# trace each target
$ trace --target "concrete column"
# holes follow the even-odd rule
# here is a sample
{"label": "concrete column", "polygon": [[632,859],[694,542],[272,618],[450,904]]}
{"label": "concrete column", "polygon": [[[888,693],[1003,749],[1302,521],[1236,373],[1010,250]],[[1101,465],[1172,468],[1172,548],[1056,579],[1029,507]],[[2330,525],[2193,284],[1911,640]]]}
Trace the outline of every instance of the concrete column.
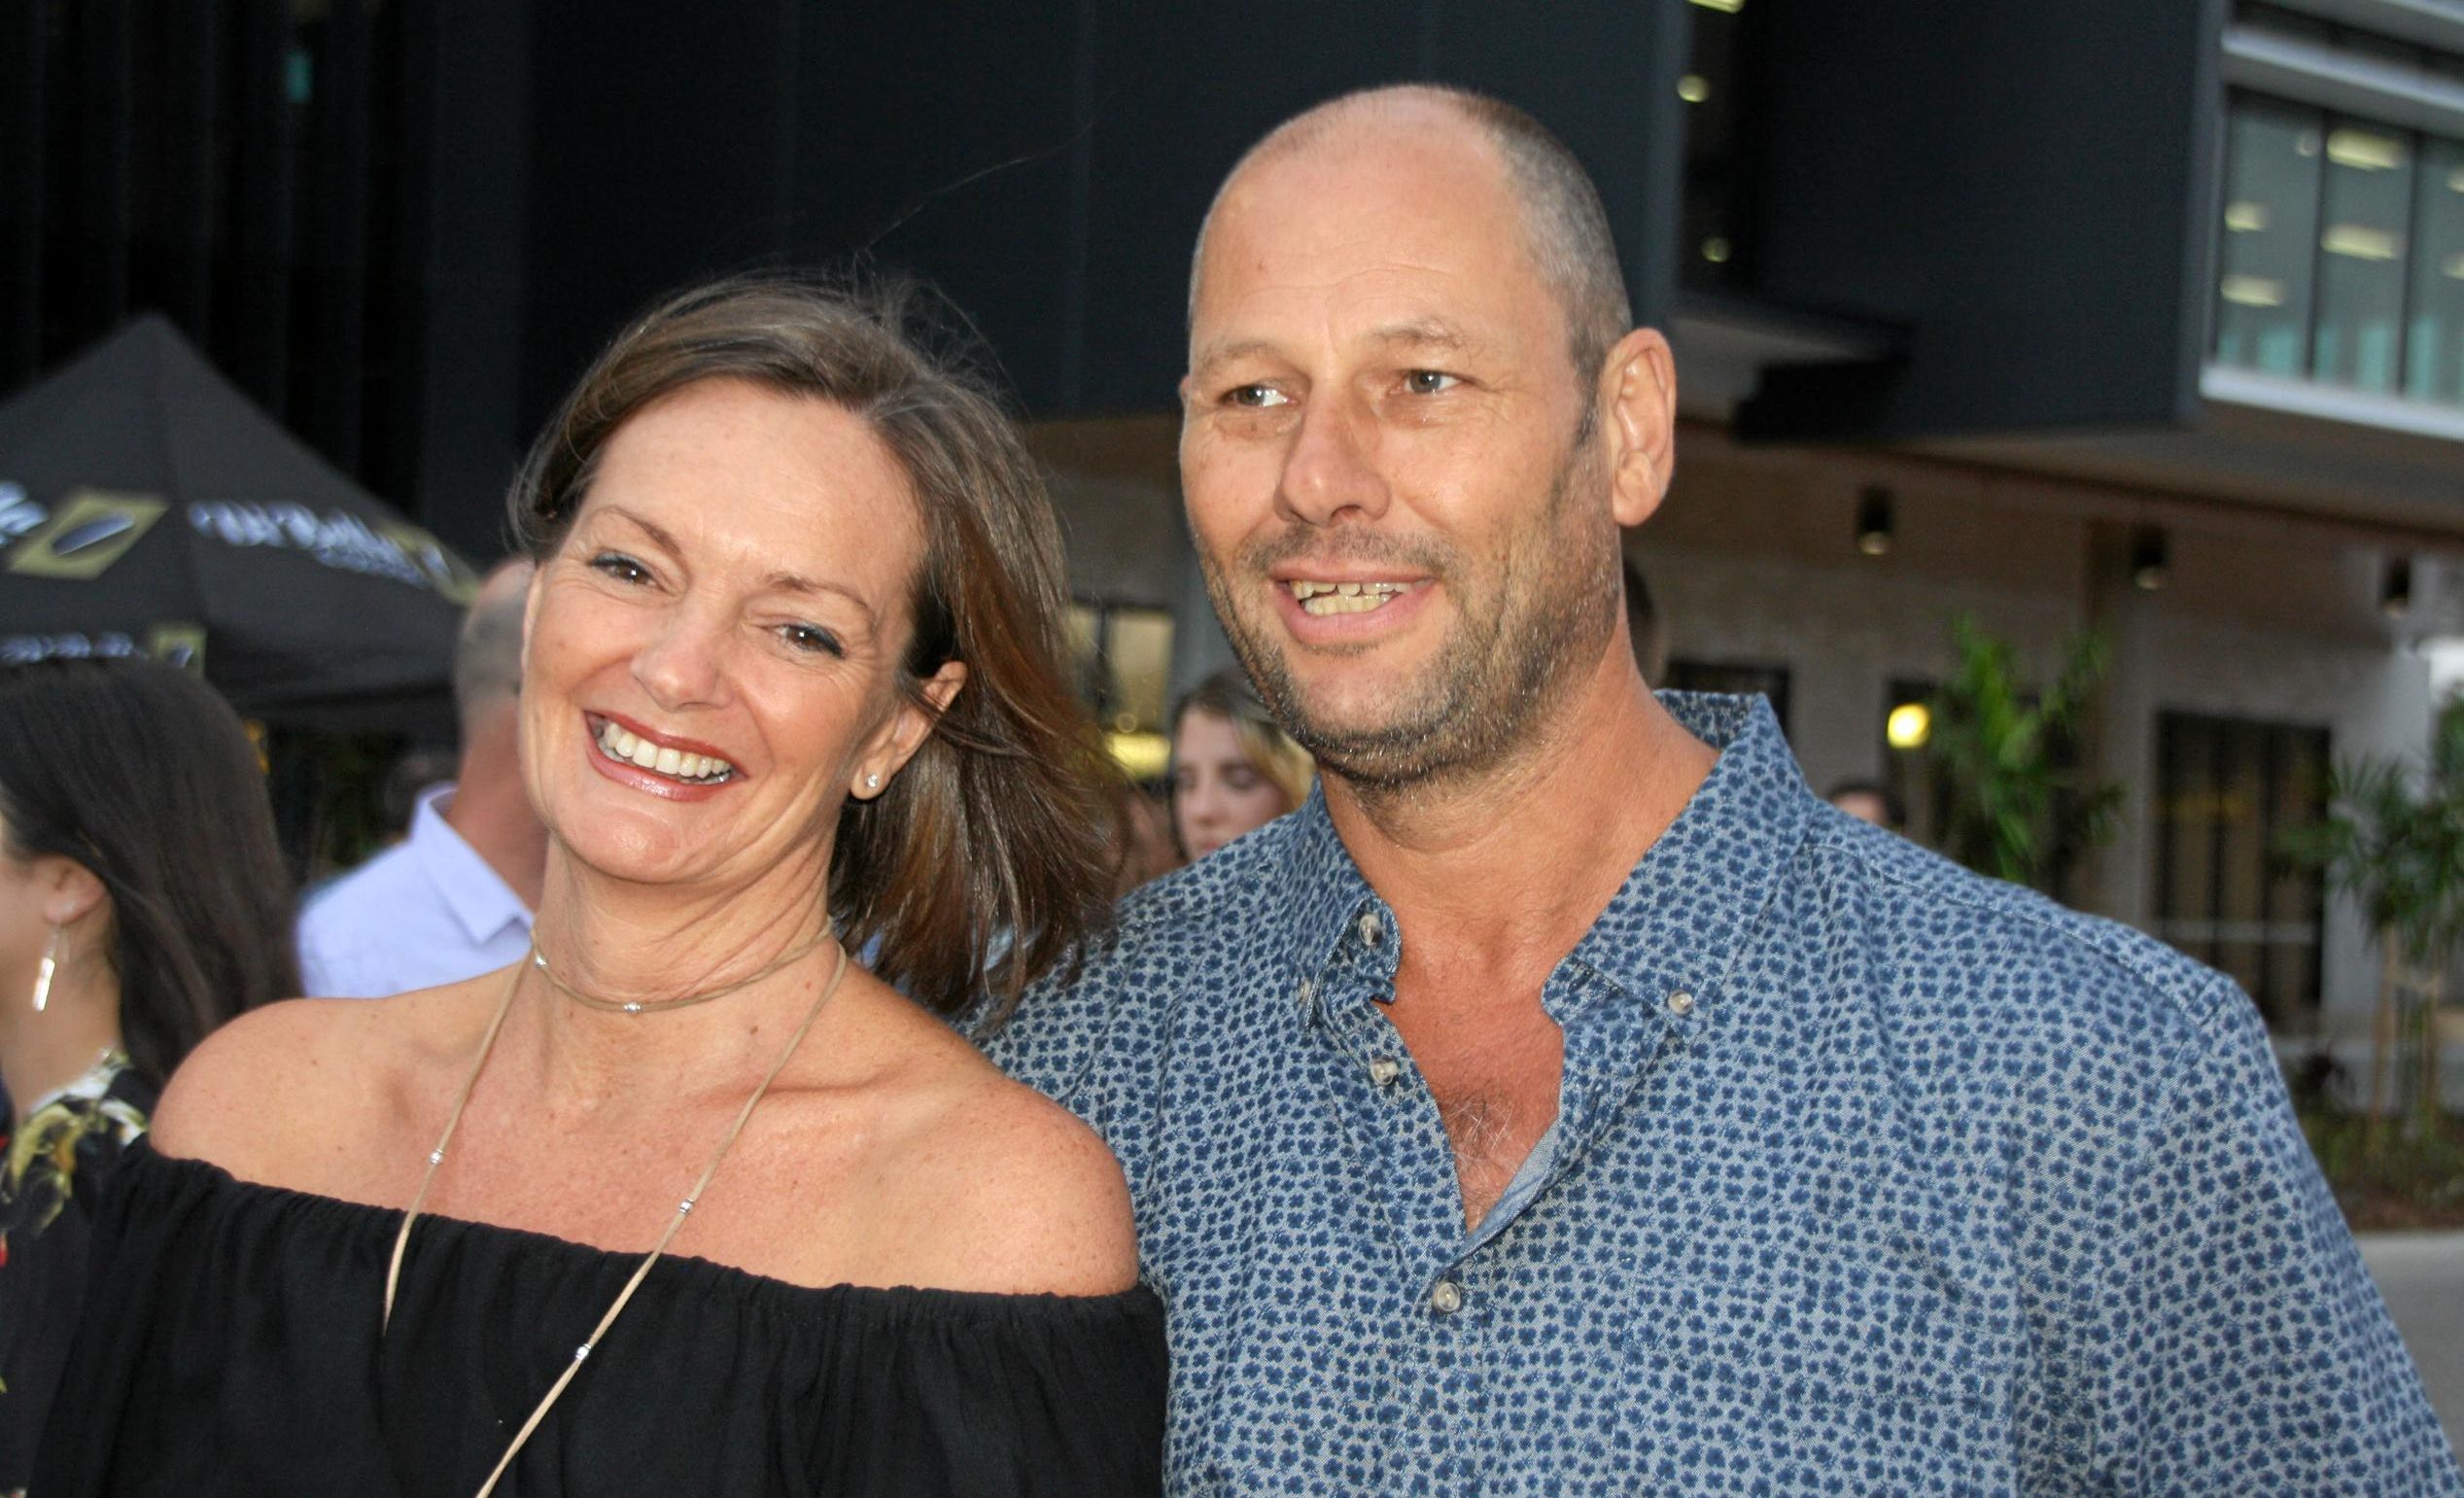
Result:
{"label": "concrete column", "polygon": [[2084,614],[2088,626],[2102,633],[2110,648],[2110,664],[2100,700],[2087,727],[2086,769],[2091,783],[2119,782],[2123,787],[2114,838],[2092,856],[2077,900],[2083,908],[2144,927],[2154,919],[2150,870],[2156,833],[2153,615],[2157,597],[2135,585],[2130,567],[2133,527],[2101,520],[2088,527]]}

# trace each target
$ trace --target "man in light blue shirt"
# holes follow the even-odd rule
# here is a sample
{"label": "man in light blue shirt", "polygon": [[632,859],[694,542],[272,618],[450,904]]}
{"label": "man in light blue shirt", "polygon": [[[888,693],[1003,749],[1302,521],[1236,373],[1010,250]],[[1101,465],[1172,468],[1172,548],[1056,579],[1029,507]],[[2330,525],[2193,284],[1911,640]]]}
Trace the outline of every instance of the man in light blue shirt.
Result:
{"label": "man in light blue shirt", "polygon": [[1166,1300],[1173,1364],[1166,1470],[1176,1494],[2464,1493],[2412,1369],[2296,1129],[2254,1007],[2228,980],[2137,934],[1965,872],[1819,802],[1758,700],[1650,694],[1636,670],[1619,607],[1619,533],[1656,509],[1673,464],[1674,370],[1658,334],[1631,330],[1604,213],[1565,148],[1520,112],[1450,90],[1387,89],[1337,101],[1279,128],[1235,168],[1200,231],[1181,447],[1184,496],[1217,612],[1270,709],[1320,763],[1320,788],[1301,811],[1132,895],[1117,941],[1073,983],[1031,994],[993,1054],[1096,1126],[1121,1157],[1134,1197],[1144,1272]]}
{"label": "man in light blue shirt", "polygon": [[544,869],[545,838],[520,780],[517,734],[522,617],[532,567],[525,559],[497,568],[482,583],[457,644],[454,683],[462,745],[457,782],[420,795],[406,838],[328,888],[303,910],[296,932],[303,982],[311,996],[374,997],[453,982],[505,965],[524,957]]}

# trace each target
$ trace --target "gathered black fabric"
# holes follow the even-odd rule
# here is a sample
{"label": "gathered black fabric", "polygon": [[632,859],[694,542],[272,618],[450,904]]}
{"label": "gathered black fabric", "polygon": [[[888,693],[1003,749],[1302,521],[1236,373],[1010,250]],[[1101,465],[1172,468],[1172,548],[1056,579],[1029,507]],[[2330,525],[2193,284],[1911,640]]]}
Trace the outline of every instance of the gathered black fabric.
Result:
{"label": "gathered black fabric", "polygon": [[[239,1181],[212,1165],[161,1157],[140,1142],[113,1173],[97,1215],[94,1286],[39,1456],[32,1491],[45,1497],[352,1494],[369,1498],[469,1498],[640,1261],[540,1234],[427,1216],[415,1225],[390,1334],[378,1336],[384,1277],[398,1212]],[[1159,1492],[1165,1365],[1161,1306],[1144,1287],[1106,1297],[1008,1296],[933,1290],[799,1287],[692,1258],[663,1258],[497,1488],[503,1498],[582,1498],[586,1495],[1141,1495]]]}

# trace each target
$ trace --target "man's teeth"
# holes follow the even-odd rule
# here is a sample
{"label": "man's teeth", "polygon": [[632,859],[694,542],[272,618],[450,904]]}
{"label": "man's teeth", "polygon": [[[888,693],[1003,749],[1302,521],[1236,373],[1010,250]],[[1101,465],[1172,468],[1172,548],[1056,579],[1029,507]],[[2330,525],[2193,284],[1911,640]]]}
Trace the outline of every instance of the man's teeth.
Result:
{"label": "man's teeth", "polygon": [[1335,582],[1297,580],[1291,583],[1292,591],[1303,610],[1314,616],[1374,610],[1408,590],[1408,584],[1394,582]]}
{"label": "man's teeth", "polygon": [[681,781],[714,784],[735,774],[734,767],[722,759],[652,745],[610,721],[602,727],[597,740],[602,749],[612,758],[629,762],[640,768]]}

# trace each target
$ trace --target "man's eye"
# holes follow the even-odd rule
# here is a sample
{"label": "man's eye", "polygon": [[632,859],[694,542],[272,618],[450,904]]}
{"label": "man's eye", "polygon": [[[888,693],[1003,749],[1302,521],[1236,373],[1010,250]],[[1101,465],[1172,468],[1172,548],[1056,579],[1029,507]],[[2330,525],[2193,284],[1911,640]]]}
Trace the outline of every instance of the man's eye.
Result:
{"label": "man's eye", "polygon": [[1405,377],[1406,388],[1413,395],[1433,395],[1440,393],[1461,383],[1460,378],[1440,371],[1419,369],[1408,371]]}
{"label": "man's eye", "polygon": [[1289,397],[1272,386],[1261,384],[1237,386],[1228,393],[1226,399],[1231,404],[1252,408],[1267,408],[1290,403]]}
{"label": "man's eye", "polygon": [[836,637],[825,630],[811,625],[791,624],[780,627],[779,635],[798,650],[810,653],[822,653],[836,657],[845,655],[844,648]]}
{"label": "man's eye", "polygon": [[593,557],[588,564],[591,568],[629,583],[646,582],[650,575],[646,568],[634,559],[620,553],[603,552]]}

